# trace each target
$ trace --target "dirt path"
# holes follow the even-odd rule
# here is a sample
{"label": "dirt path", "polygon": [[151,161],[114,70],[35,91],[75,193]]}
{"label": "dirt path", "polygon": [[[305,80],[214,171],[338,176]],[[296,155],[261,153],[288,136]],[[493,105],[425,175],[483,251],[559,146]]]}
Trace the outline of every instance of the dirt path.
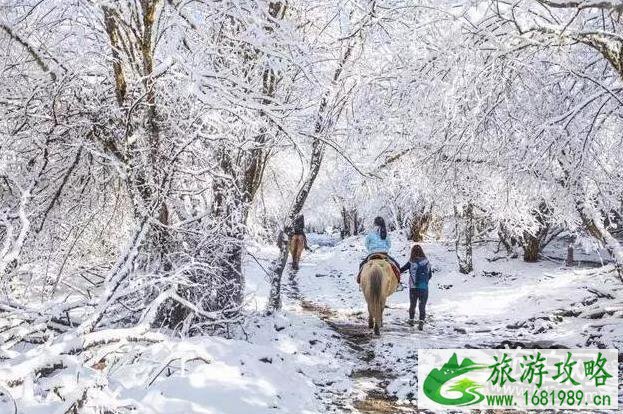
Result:
{"label": "dirt path", "polygon": [[[383,358],[383,355],[377,355],[373,341],[378,340],[371,332],[363,315],[358,311],[351,315],[357,322],[345,321],[339,317],[336,311],[325,306],[315,303],[301,294],[297,281],[296,274],[291,272],[288,276],[288,282],[284,287],[284,292],[289,299],[298,302],[302,310],[314,315],[326,323],[353,352],[357,363],[350,376],[355,386],[348,395],[338,394],[331,390],[327,390],[329,399],[328,412],[337,412],[341,413],[356,412],[370,414],[409,413],[420,412],[415,405],[401,403],[387,391],[387,385],[398,374],[390,370],[376,368],[369,363],[376,358]],[[411,334],[404,327],[388,326],[384,332],[387,336],[389,332],[403,336]],[[386,360],[380,365],[387,365]]]}

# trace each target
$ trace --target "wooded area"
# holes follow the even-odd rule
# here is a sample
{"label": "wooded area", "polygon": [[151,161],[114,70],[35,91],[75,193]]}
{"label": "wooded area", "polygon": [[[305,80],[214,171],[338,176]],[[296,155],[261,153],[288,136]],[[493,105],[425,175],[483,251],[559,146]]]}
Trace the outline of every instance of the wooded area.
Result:
{"label": "wooded area", "polygon": [[[82,339],[84,349],[99,341],[97,332],[118,330],[102,341],[151,341],[153,335],[186,336],[209,335],[238,336],[249,317],[245,267],[250,243],[272,244],[287,236],[296,217],[304,213],[308,228],[337,230],[343,238],[359,235],[378,213],[386,217],[390,229],[403,230],[411,241],[437,240],[455,247],[455,268],[466,275],[474,272],[473,249],[478,243],[497,242],[499,255],[534,262],[543,260],[543,249],[555,240],[567,246],[607,250],[611,269],[623,283],[623,5],[614,1],[498,0],[457,1],[359,0],[330,1],[266,0],[187,1],[183,0],[2,0],[0,7],[0,315],[0,360],[22,343],[49,344],[64,338]],[[266,272],[271,294],[261,315],[272,315],[281,308],[288,247],[284,242]],[[31,364],[26,373],[0,382],[11,385],[63,362],[62,351],[57,360]]]}

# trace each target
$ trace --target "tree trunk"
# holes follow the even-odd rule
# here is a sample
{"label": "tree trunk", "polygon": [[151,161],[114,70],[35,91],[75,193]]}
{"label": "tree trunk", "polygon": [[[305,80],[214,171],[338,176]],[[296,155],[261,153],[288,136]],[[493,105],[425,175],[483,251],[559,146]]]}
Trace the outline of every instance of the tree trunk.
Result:
{"label": "tree trunk", "polygon": [[540,247],[540,239],[531,234],[527,232],[524,232],[523,243],[523,247],[524,253],[523,258],[525,262],[537,262],[539,257]]}
{"label": "tree trunk", "polygon": [[113,72],[115,80],[115,92],[118,105],[121,107],[124,103],[127,91],[127,86],[120,56],[119,51],[121,48],[119,30],[117,21],[118,17],[116,12],[113,8],[106,6],[102,6],[104,17],[105,28],[110,42],[113,61]]}
{"label": "tree trunk", "polygon": [[[326,145],[322,136],[326,132],[328,125],[326,118],[328,101],[331,90],[336,84],[342,73],[345,65],[351,55],[354,45],[349,43],[334,73],[331,88],[324,93],[321,99],[316,117],[314,129],[314,139],[312,145],[312,149],[309,166],[309,172],[306,178],[298,192],[291,207],[283,229],[284,234],[292,224],[296,216],[300,214],[317,176],[321,166]],[[268,303],[268,312],[281,309],[281,282],[282,274],[286,264],[288,255],[288,250],[286,246],[280,249],[280,254],[273,266],[271,277],[271,286]]]}
{"label": "tree trunk", "polygon": [[[282,231],[282,237],[289,234],[288,229],[291,228],[295,218],[300,214],[319,171],[323,160],[325,144],[316,138],[313,145],[310,163],[310,171],[307,177],[299,191],[291,208]],[[288,256],[288,243],[282,240],[279,257],[274,263],[271,276],[271,285],[268,304],[268,312],[281,308],[281,280]],[[323,111],[325,107],[321,105]],[[316,128],[320,128],[318,124]]]}
{"label": "tree trunk", "polygon": [[361,233],[363,230],[363,223],[358,214],[358,213],[357,209],[353,209],[353,228],[352,226],[353,231],[353,235],[357,235]]}
{"label": "tree trunk", "polygon": [[427,212],[425,207],[421,208],[420,210],[413,213],[410,224],[409,240],[416,242],[420,242],[424,240],[424,237],[428,230],[432,220],[432,205]]}
{"label": "tree trunk", "polygon": [[472,248],[472,244],[474,231],[473,204],[469,201],[461,213],[455,205],[456,239],[456,253],[460,272],[467,275],[473,271]]}
{"label": "tree trunk", "polygon": [[288,236],[285,232],[281,232],[279,236],[280,237],[279,246],[279,255],[273,264],[270,285],[270,289],[268,305],[268,313],[281,308],[281,277],[286,266],[289,252]]}
{"label": "tree trunk", "polygon": [[524,262],[538,262],[540,251],[552,240],[548,240],[547,236],[550,230],[551,210],[545,201],[539,203],[538,209],[533,209],[532,214],[535,219],[538,226],[534,234],[525,230],[523,234],[522,246],[524,250]]}
{"label": "tree trunk", "polygon": [[[185,294],[199,301],[203,310],[222,312],[224,320],[236,320],[243,300],[244,280],[242,268],[245,235],[249,209],[260,187],[269,155],[267,146],[272,138],[269,128],[263,127],[253,138],[253,147],[249,150],[233,150],[227,147],[219,148],[217,157],[222,175],[216,177],[213,184],[214,197],[211,216],[219,225],[216,231],[219,239],[223,240],[223,250],[218,253],[214,265],[220,276],[198,281],[192,289],[185,288]],[[275,95],[278,75],[274,69],[268,65],[260,67],[262,86],[262,104],[269,105]],[[269,2],[268,13],[275,20],[267,21],[265,28],[268,32],[272,31],[275,21],[283,19],[286,9],[286,2]],[[182,310],[176,317],[179,321],[185,319],[189,310]],[[251,66],[255,65],[256,56],[250,53],[248,61]],[[259,117],[266,117],[266,113],[259,111]],[[285,250],[287,260],[287,242]],[[202,275],[196,275],[200,280]],[[207,294],[212,291],[212,295]]]}
{"label": "tree trunk", "polygon": [[352,235],[351,226],[350,215],[346,208],[342,207],[341,213],[343,222],[342,225],[341,238],[343,239]]}
{"label": "tree trunk", "polygon": [[342,219],[342,228],[340,233],[342,238],[344,238],[359,234],[361,230],[362,224],[356,208],[347,209],[346,207],[342,207],[341,213]]}
{"label": "tree trunk", "polygon": [[500,224],[498,232],[499,243],[500,242],[506,251],[507,255],[512,258],[516,258],[518,255],[516,251],[517,242],[516,238],[512,237],[509,233],[504,224]]}
{"label": "tree trunk", "polygon": [[590,200],[576,200],[576,208],[588,232],[600,242],[608,251],[614,259],[615,263],[615,269],[620,279],[623,281],[623,247],[619,241],[611,234],[605,226],[602,215]]}
{"label": "tree trunk", "polygon": [[573,245],[574,244],[570,243],[567,249],[567,254],[565,264],[568,267],[573,267],[574,265],[574,250]]}

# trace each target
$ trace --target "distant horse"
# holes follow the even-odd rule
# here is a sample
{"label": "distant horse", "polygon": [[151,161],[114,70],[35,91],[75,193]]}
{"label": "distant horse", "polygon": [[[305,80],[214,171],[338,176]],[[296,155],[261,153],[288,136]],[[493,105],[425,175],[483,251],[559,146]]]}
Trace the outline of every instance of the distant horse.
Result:
{"label": "distant horse", "polygon": [[302,253],[305,247],[305,236],[301,235],[294,235],[290,238],[289,245],[289,250],[292,257],[292,270],[299,270],[299,264]]}
{"label": "distant horse", "polygon": [[380,328],[383,324],[383,312],[387,298],[396,291],[398,281],[390,265],[386,260],[380,259],[374,259],[367,262],[363,267],[361,273],[360,284],[367,303],[369,316],[368,321],[369,328],[373,328],[376,335],[380,335]]}

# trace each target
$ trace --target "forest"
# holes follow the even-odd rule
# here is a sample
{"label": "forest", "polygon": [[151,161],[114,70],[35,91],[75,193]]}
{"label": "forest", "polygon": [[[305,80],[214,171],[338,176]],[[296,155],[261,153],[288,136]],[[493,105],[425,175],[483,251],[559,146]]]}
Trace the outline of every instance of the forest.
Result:
{"label": "forest", "polygon": [[[617,348],[620,385],[623,367],[623,2],[610,0],[0,0],[0,413],[370,413],[417,412],[417,350],[427,348]],[[430,297],[424,330],[407,325],[407,275],[387,304],[379,336],[367,328],[366,288],[355,280],[366,252],[363,238],[378,229],[377,216],[384,218],[382,233],[394,241],[389,251],[401,267],[416,242],[430,259]],[[303,216],[306,237],[299,270],[292,269],[293,229]]]}

